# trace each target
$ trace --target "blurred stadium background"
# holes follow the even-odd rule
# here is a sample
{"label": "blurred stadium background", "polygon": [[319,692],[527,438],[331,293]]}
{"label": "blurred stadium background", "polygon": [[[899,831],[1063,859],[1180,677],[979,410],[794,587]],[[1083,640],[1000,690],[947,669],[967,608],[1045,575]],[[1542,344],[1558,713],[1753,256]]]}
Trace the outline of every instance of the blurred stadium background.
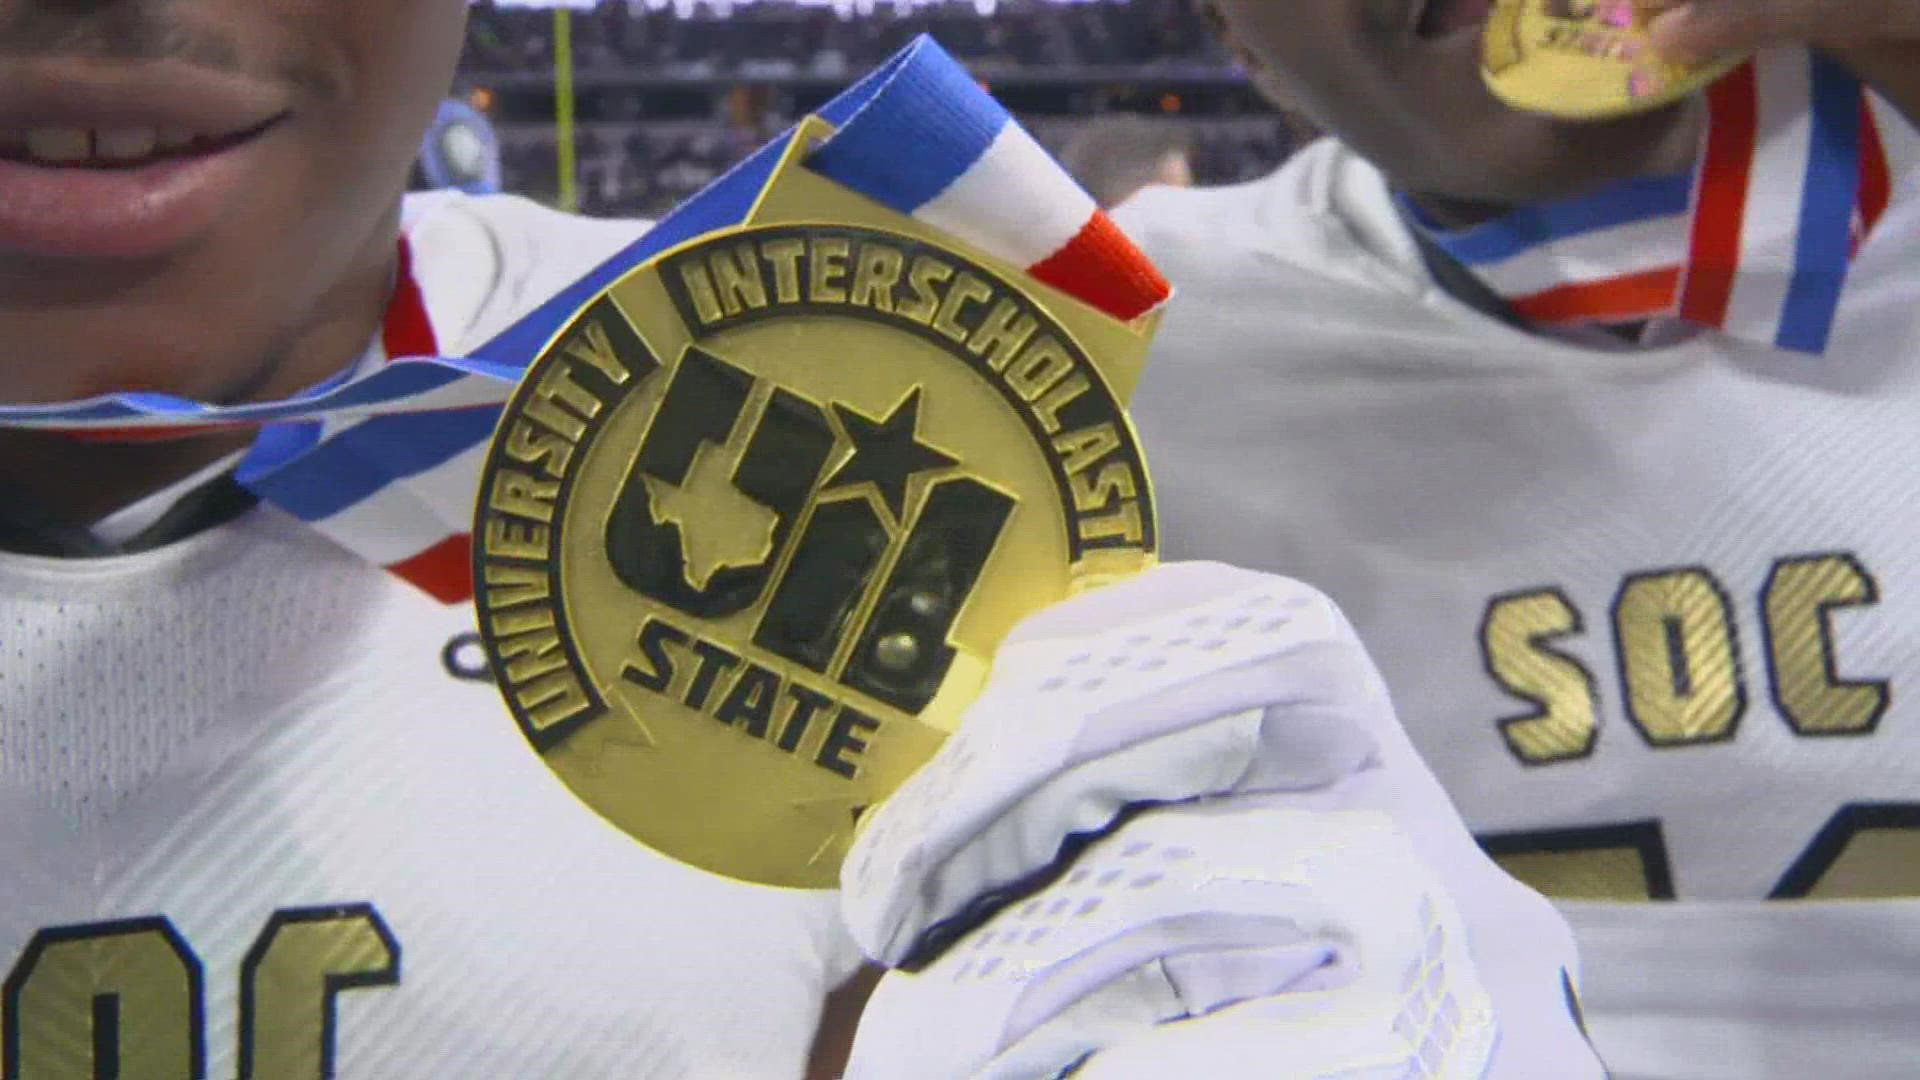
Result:
{"label": "blurred stadium background", "polygon": [[595,215],[656,216],[692,194],[740,158],[925,31],[963,61],[1098,196],[1110,203],[1154,180],[1219,184],[1251,178],[1274,167],[1311,134],[1302,120],[1267,108],[1211,37],[1191,0],[565,0],[476,0],[456,94],[488,118],[497,132],[506,189]]}

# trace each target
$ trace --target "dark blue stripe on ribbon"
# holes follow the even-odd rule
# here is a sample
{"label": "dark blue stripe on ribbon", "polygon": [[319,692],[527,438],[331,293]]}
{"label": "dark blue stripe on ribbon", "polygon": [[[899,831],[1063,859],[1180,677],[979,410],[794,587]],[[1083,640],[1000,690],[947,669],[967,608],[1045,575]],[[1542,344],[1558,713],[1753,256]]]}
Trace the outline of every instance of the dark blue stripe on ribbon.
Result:
{"label": "dark blue stripe on ribbon", "polygon": [[490,438],[501,411],[497,405],[450,411],[377,416],[344,431],[316,450],[262,476],[258,466],[238,477],[245,486],[303,521],[319,521],[351,507],[392,482],[423,473]]}
{"label": "dark blue stripe on ribbon", "polygon": [[898,212],[909,215],[935,199],[978,162],[1011,120],[1004,108],[980,90],[970,74],[958,65],[921,63],[900,68],[886,94],[871,102],[857,119],[823,147],[808,162],[815,171]]}
{"label": "dark blue stripe on ribbon", "polygon": [[1552,241],[1649,220],[1686,214],[1691,206],[1693,179],[1689,173],[1665,177],[1636,178],[1613,183],[1586,195],[1519,209],[1498,219],[1467,230],[1450,231],[1430,221],[1406,202],[1437,245],[1462,265],[1473,266],[1498,262]]}
{"label": "dark blue stripe on ribbon", "polygon": [[1844,68],[1820,53],[1811,53],[1811,143],[1802,202],[1792,278],[1782,312],[1776,344],[1782,348],[1814,353],[1826,350],[1851,262],[1853,220],[1858,205],[1861,147],[1859,83]]}
{"label": "dark blue stripe on ribbon", "polygon": [[249,451],[236,469],[235,476],[239,483],[260,495],[267,478],[284,465],[311,450],[319,441],[324,425],[320,420],[279,423],[265,428],[259,433]]}

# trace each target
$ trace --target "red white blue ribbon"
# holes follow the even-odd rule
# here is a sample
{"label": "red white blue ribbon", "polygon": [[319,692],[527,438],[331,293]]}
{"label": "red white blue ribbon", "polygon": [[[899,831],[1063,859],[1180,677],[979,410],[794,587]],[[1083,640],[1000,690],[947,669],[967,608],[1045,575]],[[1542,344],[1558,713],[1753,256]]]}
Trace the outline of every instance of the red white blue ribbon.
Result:
{"label": "red white blue ribbon", "polygon": [[1814,52],[1790,50],[1761,55],[1710,89],[1708,131],[1698,167],[1692,175],[1624,181],[1580,197],[1525,209],[1464,232],[1429,229],[1436,244],[1469,269],[1521,317],[1538,325],[1569,326],[1638,322],[1675,318],[1783,349],[1818,354],[1827,346],[1852,261],[1886,211],[1896,185],[1920,160],[1920,140],[1899,113],[1834,62]]}
{"label": "red white blue ribbon", "polygon": [[[261,434],[236,475],[244,485],[348,548],[449,602],[470,596],[468,532],[480,461],[502,405],[537,351],[589,300],[632,268],[673,246],[744,220],[794,135],[791,131],[740,164],[623,250],[467,357],[435,356],[436,348],[410,277],[405,274],[388,323],[387,362],[362,365],[348,377],[285,400],[221,407],[159,394],[129,393],[49,405],[0,406],[0,424],[120,438],[217,426],[259,426]],[[996,101],[930,38],[922,38],[819,111],[838,131],[809,156],[808,165],[839,183],[1033,273],[1035,277],[1115,317],[1131,320],[1164,304],[1171,289],[1146,259]]]}
{"label": "red white blue ribbon", "polygon": [[843,185],[967,243],[1026,268],[1036,278],[1122,320],[1131,320],[1165,303],[1169,286],[1085,191],[956,63],[915,62],[910,55],[892,71],[888,91],[871,97],[808,162],[812,168]]}

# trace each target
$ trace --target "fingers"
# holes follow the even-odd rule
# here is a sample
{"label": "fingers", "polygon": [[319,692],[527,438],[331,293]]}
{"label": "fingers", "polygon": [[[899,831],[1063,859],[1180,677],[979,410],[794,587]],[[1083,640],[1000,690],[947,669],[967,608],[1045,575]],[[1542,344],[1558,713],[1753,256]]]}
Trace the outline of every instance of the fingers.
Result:
{"label": "fingers", "polygon": [[[1495,1017],[1469,948],[1469,929],[1435,873],[1389,815],[1366,811],[1308,811],[1213,804],[1165,808],[1146,814],[1086,848],[1069,871],[1013,907],[1005,907],[919,974],[891,974],[883,981],[859,1027],[849,1080],[958,1077],[995,1078],[1051,1076],[1088,1054],[1178,1022],[1260,999],[1301,1024],[1295,1030],[1263,1033],[1260,1059],[1292,1057],[1297,1071],[1238,1074],[1305,1077],[1348,1072],[1357,1064],[1393,1063],[1402,1076],[1442,1014],[1460,1046],[1460,1077],[1480,1077],[1494,1041]],[[1348,1023],[1349,1036],[1319,1035],[1309,1021]],[[1172,1069],[1151,1076],[1213,1076],[1212,1069]]]}
{"label": "fingers", "polygon": [[1014,884],[1059,859],[1062,838],[1103,828],[1125,807],[1244,792],[1322,788],[1366,766],[1383,731],[1399,732],[1376,670],[1331,600],[1298,582],[1218,567],[1175,567],[1083,595],[1023,629],[997,654],[991,679],[955,734],[932,760],[869,816],[843,868],[842,904],[848,927],[869,955],[894,965],[920,953],[926,932],[972,910],[971,901]]}
{"label": "fingers", "polygon": [[1113,627],[1192,607],[1269,583],[1269,576],[1219,563],[1180,562],[1163,564],[1148,571],[1086,593],[1031,616],[1012,630],[1006,639],[1008,645],[1031,641],[1096,635]]}
{"label": "fingers", "polygon": [[1699,62],[1723,56],[1747,54],[1771,47],[1794,45],[1855,45],[1882,42],[1920,40],[1920,0],[1854,0],[1839,5],[1826,0],[1659,0],[1653,5],[1664,9],[1650,25],[1655,46],[1664,55],[1680,61]]}

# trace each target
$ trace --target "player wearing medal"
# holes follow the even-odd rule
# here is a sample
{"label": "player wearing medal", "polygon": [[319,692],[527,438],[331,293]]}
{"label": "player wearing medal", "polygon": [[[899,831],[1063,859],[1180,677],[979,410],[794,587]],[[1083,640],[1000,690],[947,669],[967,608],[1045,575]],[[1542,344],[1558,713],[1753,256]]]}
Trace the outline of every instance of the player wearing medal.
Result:
{"label": "player wearing medal", "polygon": [[[432,552],[390,574],[254,497],[234,472],[255,431],[175,429],[158,441],[80,425],[87,410],[58,404],[129,390],[220,405],[285,399],[381,370],[391,357],[471,351],[640,234],[642,225],[575,220],[515,199],[401,195],[461,43],[464,0],[106,0],[0,0],[0,401],[14,425],[56,409],[55,429],[0,431],[0,806],[0,1055],[6,1076],[783,1077],[802,1073],[827,994],[868,955],[919,973],[891,975],[866,1014],[852,1076],[1249,1075],[1595,1076],[1567,995],[1576,968],[1565,924],[1480,855],[1402,735],[1365,653],[1327,599],[1298,582],[1204,565],[1172,568],[1087,594],[1018,628],[959,736],[871,820],[847,862],[846,895],[749,887],[656,856],[604,821],[561,786],[505,715],[463,603],[464,560]],[[421,414],[382,452],[401,458],[460,414]]]}
{"label": "player wearing medal", "polygon": [[[827,993],[859,963],[829,896],[752,891],[656,858],[579,807],[501,717],[466,605],[442,605],[255,501],[229,478],[251,430],[132,444],[0,431],[6,492],[0,562],[0,797],[7,809],[0,902],[0,1017],[7,1075],[50,1077],[794,1076],[802,1072]],[[278,398],[397,355],[469,349],[636,236],[640,226],[571,220],[518,200],[400,199],[462,43],[465,0],[256,3],[252,0],[136,0],[88,5],[0,0],[0,401],[53,402],[136,388],[217,402]]]}
{"label": "player wearing medal", "polygon": [[[1920,930],[1920,722],[1907,681],[1920,674],[1920,557],[1911,514],[1920,372],[1913,155],[1920,3],[1702,0],[1650,19],[1631,4],[1492,5],[1485,0],[1220,0],[1212,6],[1257,84],[1333,133],[1263,181],[1209,192],[1149,191],[1116,215],[1181,290],[1136,401],[1143,439],[1153,452],[1170,552],[1298,575],[1329,590],[1375,653],[1410,735],[1486,847],[1518,875],[1564,902],[1585,960],[1584,1004],[1600,1054],[1618,1078],[1896,1077],[1914,1075]],[[1554,47],[1622,59],[1608,94],[1538,104],[1616,114],[1595,123],[1568,123],[1501,104],[1481,78],[1487,21],[1525,11],[1550,20],[1540,40],[1495,40],[1503,80]],[[1756,60],[1671,108],[1624,116],[1649,36],[1667,58]]]}

